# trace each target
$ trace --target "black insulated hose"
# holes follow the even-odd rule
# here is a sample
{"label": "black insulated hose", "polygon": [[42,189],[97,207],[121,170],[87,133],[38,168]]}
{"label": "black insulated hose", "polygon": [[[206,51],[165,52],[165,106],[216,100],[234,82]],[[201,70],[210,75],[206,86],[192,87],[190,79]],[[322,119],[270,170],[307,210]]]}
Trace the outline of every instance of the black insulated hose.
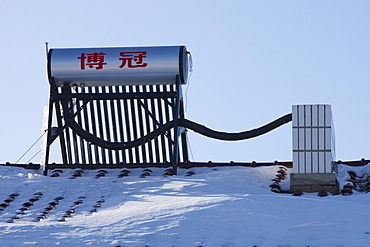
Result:
{"label": "black insulated hose", "polygon": [[[81,128],[81,127],[75,120],[68,107],[68,99],[61,100],[65,122],[77,135],[89,142],[100,147],[115,150],[121,150],[136,147],[144,144],[164,133],[175,126],[174,121],[171,121],[161,126],[155,130],[142,137],[132,141],[126,142],[113,142],[107,141],[95,136]],[[242,132],[234,133],[221,132],[213,130],[205,126],[186,119],[178,119],[178,126],[184,127],[202,135],[219,140],[232,141],[244,140],[256,137],[267,133],[291,121],[292,121],[292,114],[290,113],[271,122],[261,127],[251,130]]]}
{"label": "black insulated hose", "polygon": [[244,140],[256,137],[267,133],[291,121],[292,121],[292,114],[290,113],[273,121],[273,122],[267,124],[261,127],[251,130],[242,132],[234,133],[221,132],[213,130],[207,127],[191,121],[186,119],[179,119],[179,125],[186,128],[193,130],[195,132],[208,137],[220,140],[229,141],[235,141]]}

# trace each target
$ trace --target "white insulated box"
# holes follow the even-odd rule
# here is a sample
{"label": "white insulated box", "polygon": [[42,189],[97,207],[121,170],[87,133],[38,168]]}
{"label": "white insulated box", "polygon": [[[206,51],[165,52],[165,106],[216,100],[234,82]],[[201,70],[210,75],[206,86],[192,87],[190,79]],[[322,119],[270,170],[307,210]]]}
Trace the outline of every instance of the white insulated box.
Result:
{"label": "white insulated box", "polygon": [[335,145],[334,130],[331,105],[321,104],[317,105],[293,105],[292,110],[293,144],[293,173],[333,173],[333,163],[335,160]]}

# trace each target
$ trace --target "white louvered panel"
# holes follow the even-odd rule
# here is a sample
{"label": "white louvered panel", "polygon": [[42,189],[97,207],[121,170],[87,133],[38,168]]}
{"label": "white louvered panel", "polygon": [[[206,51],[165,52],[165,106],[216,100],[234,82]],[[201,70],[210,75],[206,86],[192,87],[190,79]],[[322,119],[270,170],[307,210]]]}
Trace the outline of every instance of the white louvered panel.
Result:
{"label": "white louvered panel", "polygon": [[293,173],[301,173],[299,169],[299,153],[297,152],[293,152]]}
{"label": "white louvered panel", "polygon": [[292,108],[292,123],[293,129],[292,127],[292,132],[293,144],[292,142],[293,150],[293,173],[300,173],[299,168],[299,156],[297,150],[299,150],[299,129],[297,128],[298,126],[298,105],[293,105]]}
{"label": "white louvered panel", "polygon": [[312,173],[317,173],[321,172],[319,170],[319,152],[315,151],[317,152],[313,152],[312,155],[312,164],[313,168]]}
{"label": "white louvered panel", "polygon": [[293,146],[293,173],[332,173],[332,163],[335,158],[334,137],[334,133],[331,106],[329,105],[296,105],[292,107],[293,119],[293,141],[292,139]]}
{"label": "white louvered panel", "polygon": [[306,169],[305,156],[305,152],[298,152],[299,158],[299,173],[306,173]]}

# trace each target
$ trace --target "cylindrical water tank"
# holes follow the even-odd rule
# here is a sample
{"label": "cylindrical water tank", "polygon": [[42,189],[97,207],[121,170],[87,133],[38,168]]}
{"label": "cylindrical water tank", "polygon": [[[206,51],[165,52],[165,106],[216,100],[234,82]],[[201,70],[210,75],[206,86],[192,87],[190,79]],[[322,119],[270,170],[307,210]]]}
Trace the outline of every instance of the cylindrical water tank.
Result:
{"label": "cylindrical water tank", "polygon": [[81,48],[62,48],[50,49],[48,55],[48,72],[50,83],[54,82],[57,87],[67,84],[73,86],[102,86],[135,85],[172,84],[176,83],[176,77],[178,76],[180,84],[186,84],[191,65],[189,61],[192,57],[184,45],[179,46],[126,47]]}

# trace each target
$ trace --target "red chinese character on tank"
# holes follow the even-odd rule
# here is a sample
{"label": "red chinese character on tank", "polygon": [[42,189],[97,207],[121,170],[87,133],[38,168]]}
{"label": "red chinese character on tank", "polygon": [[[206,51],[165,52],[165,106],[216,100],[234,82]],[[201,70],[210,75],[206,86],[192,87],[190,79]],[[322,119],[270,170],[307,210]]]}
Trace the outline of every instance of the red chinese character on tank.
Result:
{"label": "red chinese character on tank", "polygon": [[144,62],[144,58],[146,58],[146,51],[138,51],[136,52],[120,52],[121,59],[120,57],[119,60],[123,61],[119,67],[122,68],[126,66],[126,64],[128,68],[135,68],[142,67],[146,67],[148,64]]}
{"label": "red chinese character on tank", "polygon": [[107,63],[104,62],[106,53],[100,52],[101,53],[96,52],[95,53],[89,54],[81,53],[81,56],[77,58],[80,59],[80,68],[81,70],[85,70],[86,65],[87,66],[90,68],[95,68],[96,70],[101,69],[103,69],[103,66],[107,64]]}

